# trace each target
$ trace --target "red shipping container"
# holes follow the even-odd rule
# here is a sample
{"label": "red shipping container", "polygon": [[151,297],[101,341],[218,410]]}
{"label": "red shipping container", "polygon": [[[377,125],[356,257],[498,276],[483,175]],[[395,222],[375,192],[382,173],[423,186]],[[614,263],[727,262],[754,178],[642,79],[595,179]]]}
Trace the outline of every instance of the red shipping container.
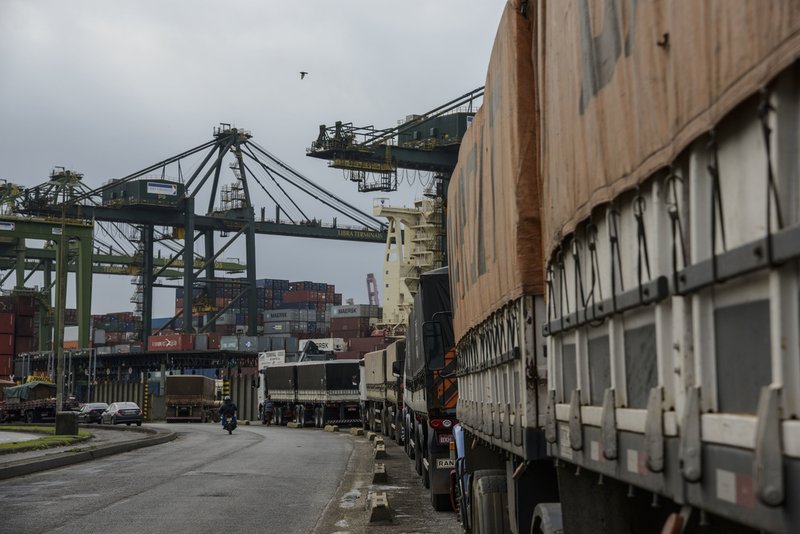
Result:
{"label": "red shipping container", "polygon": [[358,338],[351,338],[348,342],[348,349],[351,351],[366,352],[370,352],[384,349],[387,345],[381,337],[362,337]]}
{"label": "red shipping container", "polygon": [[14,353],[14,346],[15,336],[12,334],[0,334],[0,355],[11,356],[13,357]]}
{"label": "red shipping container", "polygon": [[8,379],[13,372],[13,355],[0,355],[0,379]]}
{"label": "red shipping container", "polygon": [[193,350],[194,346],[194,336],[191,334],[169,334],[171,335],[148,336],[148,351],[154,352],[177,351],[182,351]]}
{"label": "red shipping container", "polygon": [[222,334],[218,332],[207,332],[208,343],[207,348],[210,350],[218,350],[220,347],[220,342]]}
{"label": "red shipping container", "polygon": [[33,336],[34,332],[34,318],[29,316],[22,316],[18,315],[16,319],[16,334],[19,336]]}
{"label": "red shipping container", "polygon": [[0,315],[0,334],[15,334],[15,322],[16,315],[12,312],[2,312]]}
{"label": "red shipping container", "polygon": [[27,296],[16,296],[15,299],[16,300],[15,304],[17,315],[28,316],[33,316],[35,312],[35,307],[33,297]]}
{"label": "red shipping container", "polygon": [[35,350],[35,343],[33,337],[23,336],[16,336],[14,343],[15,353],[18,354],[32,352]]}

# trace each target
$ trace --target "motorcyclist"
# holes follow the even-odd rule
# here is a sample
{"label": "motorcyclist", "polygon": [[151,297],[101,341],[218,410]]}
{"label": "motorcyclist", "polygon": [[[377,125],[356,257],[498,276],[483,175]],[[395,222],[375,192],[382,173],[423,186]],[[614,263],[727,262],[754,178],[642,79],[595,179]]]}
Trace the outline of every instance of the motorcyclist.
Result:
{"label": "motorcyclist", "polygon": [[267,395],[265,400],[264,400],[262,409],[264,418],[263,420],[267,426],[271,426],[272,419],[274,410],[274,404],[271,399],[271,395]]}
{"label": "motorcyclist", "polygon": [[225,396],[223,403],[220,407],[220,411],[222,427],[225,427],[227,418],[230,417],[232,418],[234,425],[236,425],[237,421],[236,415],[238,411],[237,405],[233,402],[230,396]]}

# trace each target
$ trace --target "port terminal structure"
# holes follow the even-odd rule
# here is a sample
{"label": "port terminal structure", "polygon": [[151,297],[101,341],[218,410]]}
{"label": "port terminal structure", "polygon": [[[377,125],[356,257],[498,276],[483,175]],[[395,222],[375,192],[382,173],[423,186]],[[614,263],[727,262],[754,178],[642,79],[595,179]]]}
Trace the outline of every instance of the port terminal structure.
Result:
{"label": "port terminal structure", "polygon": [[[257,304],[255,295],[256,263],[255,234],[262,234],[379,243],[386,241],[386,224],[327,191],[254,142],[250,132],[224,123],[213,129],[213,139],[119,179],[110,180],[99,188],[89,188],[76,171],[56,167],[46,183],[28,189],[9,183],[0,185],[0,266],[9,269],[2,281],[16,274],[15,292],[26,292],[24,285],[37,270],[43,272],[44,288],[36,293],[44,309],[59,313],[59,305],[53,307],[51,294],[53,269],[62,236],[68,243],[65,254],[69,270],[76,272],[79,348],[88,348],[92,273],[121,274],[134,276],[136,311],[141,314],[141,336],[145,341],[152,332],[153,288],[160,287],[184,288],[184,305],[165,327],[171,327],[179,316],[190,317],[195,309],[193,288],[201,284],[205,289],[204,298],[213,301],[216,291],[225,284],[236,284],[239,297],[247,302],[247,334],[257,334]],[[310,197],[335,213],[331,224],[310,216],[298,200],[299,195]],[[258,186],[274,205],[274,217],[267,219],[265,206],[257,217],[251,194]],[[245,240],[245,262],[220,261],[221,256],[236,240]],[[203,331],[214,332],[215,322],[227,309],[208,310]],[[26,247],[26,239],[46,242],[43,248]],[[245,273],[245,278],[222,278],[217,273]],[[156,254],[156,245],[166,246],[168,258]],[[186,332],[193,332],[190,320],[181,327]],[[98,244],[111,241],[106,251]],[[40,339],[40,347],[47,347],[47,339]],[[134,248],[126,253],[123,241]],[[193,169],[185,177],[183,168]],[[206,208],[197,214],[196,207]]]}
{"label": "port terminal structure", "polygon": [[[372,126],[359,127],[338,120],[332,128],[321,124],[317,137],[307,150],[307,156],[328,161],[329,167],[342,169],[348,179],[357,184],[358,191],[364,193],[395,192],[402,179],[399,170],[430,174],[427,184],[419,177],[424,186],[424,197],[416,200],[413,207],[390,206],[385,198],[376,198],[373,203],[373,214],[388,221],[384,258],[384,322],[380,325],[392,336],[404,336],[408,318],[419,283],[419,276],[425,272],[448,265],[444,216],[449,182],[456,165],[461,141],[483,97],[485,87],[479,87],[422,114],[409,115],[392,128],[379,129]],[[408,179],[411,186],[415,178]]]}

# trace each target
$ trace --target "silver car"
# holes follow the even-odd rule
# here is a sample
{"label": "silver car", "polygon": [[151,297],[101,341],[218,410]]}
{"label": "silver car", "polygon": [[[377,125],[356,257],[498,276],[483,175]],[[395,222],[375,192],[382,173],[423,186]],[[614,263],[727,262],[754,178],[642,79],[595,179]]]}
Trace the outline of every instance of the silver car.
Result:
{"label": "silver car", "polygon": [[112,404],[102,413],[101,420],[101,424],[110,424],[114,425],[123,423],[129,426],[134,422],[137,426],[141,426],[143,419],[143,413],[139,406],[133,402],[118,402]]}

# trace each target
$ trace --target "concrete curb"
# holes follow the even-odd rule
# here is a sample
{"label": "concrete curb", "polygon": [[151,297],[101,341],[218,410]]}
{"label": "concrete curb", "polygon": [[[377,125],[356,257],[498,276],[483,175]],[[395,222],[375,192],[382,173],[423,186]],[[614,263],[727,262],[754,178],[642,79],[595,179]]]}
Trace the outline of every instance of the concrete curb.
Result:
{"label": "concrete curb", "polygon": [[[167,429],[143,428],[134,430],[118,428],[119,431],[132,431],[151,434],[150,437],[102,446],[90,449],[87,445],[84,450],[79,450],[72,452],[66,451],[39,458],[33,458],[21,461],[15,464],[0,468],[0,480],[6,479],[75,464],[111,455],[130,451],[141,448],[165,443],[173,440],[178,436],[175,432]],[[114,428],[105,425],[104,429]]]}

